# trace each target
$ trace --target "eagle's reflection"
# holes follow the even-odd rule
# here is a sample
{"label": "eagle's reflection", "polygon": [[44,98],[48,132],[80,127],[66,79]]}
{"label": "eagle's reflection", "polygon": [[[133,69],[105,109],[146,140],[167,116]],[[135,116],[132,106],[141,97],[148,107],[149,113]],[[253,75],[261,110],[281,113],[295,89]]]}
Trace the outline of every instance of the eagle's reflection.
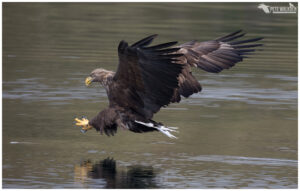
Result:
{"label": "eagle's reflection", "polygon": [[107,158],[93,164],[90,160],[85,161],[80,164],[75,166],[75,182],[87,183],[88,179],[103,179],[106,183],[105,188],[157,188],[155,181],[155,174],[151,166],[146,166],[136,165],[127,167],[127,170],[118,170],[116,167],[116,161],[111,158]]}

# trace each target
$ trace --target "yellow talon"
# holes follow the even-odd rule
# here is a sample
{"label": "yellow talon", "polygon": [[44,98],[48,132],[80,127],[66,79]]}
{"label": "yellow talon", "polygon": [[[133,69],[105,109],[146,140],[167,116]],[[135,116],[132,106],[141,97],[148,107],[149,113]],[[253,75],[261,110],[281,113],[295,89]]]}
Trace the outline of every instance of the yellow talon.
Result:
{"label": "yellow talon", "polygon": [[89,120],[85,118],[80,119],[76,118],[75,119],[76,123],[77,121],[76,125],[79,126],[83,127],[81,129],[82,132],[86,132],[88,130],[94,128],[90,125],[89,124]]}

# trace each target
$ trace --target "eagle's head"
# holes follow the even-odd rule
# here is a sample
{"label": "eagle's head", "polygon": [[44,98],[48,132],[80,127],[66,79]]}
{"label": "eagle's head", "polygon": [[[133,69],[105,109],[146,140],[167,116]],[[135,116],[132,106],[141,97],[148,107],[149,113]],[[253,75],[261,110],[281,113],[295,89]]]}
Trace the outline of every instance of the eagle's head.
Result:
{"label": "eagle's head", "polygon": [[107,85],[108,79],[112,79],[113,75],[114,77],[114,72],[110,71],[100,68],[93,70],[90,74],[85,80],[86,87],[87,86],[88,86],[93,82],[98,82],[102,85],[105,86]]}

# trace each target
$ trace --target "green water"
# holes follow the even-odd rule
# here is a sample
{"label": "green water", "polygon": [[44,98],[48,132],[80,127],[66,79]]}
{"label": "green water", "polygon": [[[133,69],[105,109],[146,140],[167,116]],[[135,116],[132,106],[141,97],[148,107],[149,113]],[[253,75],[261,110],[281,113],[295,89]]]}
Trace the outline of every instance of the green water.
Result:
{"label": "green water", "polygon": [[[259,3],[69,3],[3,3],[3,133],[3,188],[297,188],[297,34],[297,14],[266,14],[257,7]],[[190,40],[209,40],[243,28],[249,37],[265,37],[263,50],[231,69],[218,74],[211,74],[195,69],[194,74],[203,86],[203,91],[177,104],[172,104],[155,115],[155,120],[160,121],[169,126],[179,127],[178,140],[172,140],[159,133],[137,134],[121,130],[113,137],[101,136],[93,130],[83,135],[73,123],[74,117],[84,115],[91,118],[109,104],[104,89],[98,85],[87,88],[84,84],[85,77],[95,68],[100,67],[115,71],[118,63],[117,46],[121,39],[132,43],[150,34],[160,34],[155,43],[178,40],[180,44]],[[272,6],[288,6],[288,3],[268,3]]]}

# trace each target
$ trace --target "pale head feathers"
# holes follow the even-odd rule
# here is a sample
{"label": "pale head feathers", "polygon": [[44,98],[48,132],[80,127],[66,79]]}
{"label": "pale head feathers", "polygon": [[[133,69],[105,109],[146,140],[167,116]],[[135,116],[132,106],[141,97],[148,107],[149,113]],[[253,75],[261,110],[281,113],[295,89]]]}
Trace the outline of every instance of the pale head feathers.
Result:
{"label": "pale head feathers", "polygon": [[107,82],[111,80],[115,74],[115,72],[106,70],[101,68],[98,68],[94,70],[90,73],[90,77],[92,77],[92,82],[98,82],[105,86],[106,84],[107,86]]}

